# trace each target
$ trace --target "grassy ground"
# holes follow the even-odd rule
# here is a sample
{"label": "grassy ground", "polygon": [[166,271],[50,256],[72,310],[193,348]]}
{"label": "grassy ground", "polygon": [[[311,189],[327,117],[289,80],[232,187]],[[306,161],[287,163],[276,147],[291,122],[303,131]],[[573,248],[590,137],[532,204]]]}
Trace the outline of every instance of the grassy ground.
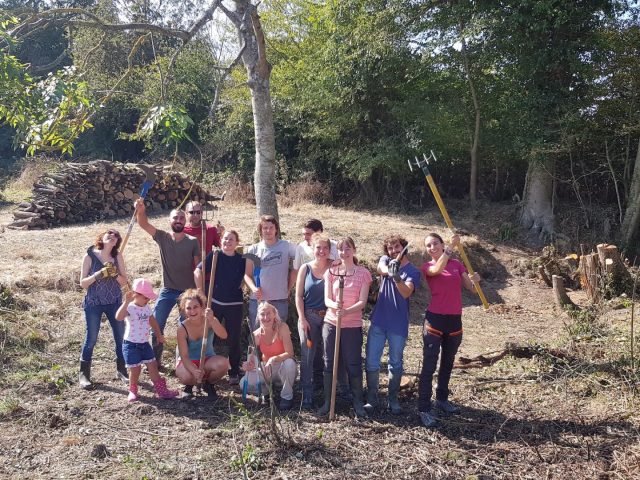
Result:
{"label": "grassy ground", "polygon": [[[474,297],[464,295],[465,338],[459,356],[488,358],[502,351],[509,342],[527,346],[526,355],[506,355],[498,361],[472,362],[477,368],[456,368],[452,382],[453,400],[462,405],[462,415],[444,418],[438,430],[423,429],[416,414],[417,386],[415,375],[421,367],[421,314],[430,296],[424,286],[413,298],[410,336],[405,355],[406,380],[400,397],[407,413],[397,418],[382,411],[366,422],[354,421],[349,405],[340,403],[337,420],[331,423],[311,413],[293,411],[271,423],[268,409],[251,402],[244,408],[239,391],[221,383],[221,400],[214,406],[199,398],[189,401],[163,401],[153,398],[149,379],[143,378],[141,403],[127,406],[125,386],[114,379],[114,353],[108,323],[103,326],[94,356],[95,389],[85,393],[76,386],[78,356],[85,328],[80,305],[83,293],[77,285],[82,255],[96,234],[112,226],[123,230],[127,220],[29,232],[7,230],[0,234],[3,265],[0,275],[0,423],[4,430],[0,440],[0,478],[72,478],[384,478],[640,478],[637,401],[628,356],[628,301],[618,310],[609,309],[597,320],[573,319],[554,307],[552,291],[534,279],[516,273],[533,252],[497,241],[503,220],[512,216],[512,206],[487,205],[491,218],[478,219],[453,203],[457,226],[476,234],[463,237],[473,262],[484,279],[483,286],[492,307],[485,312]],[[354,236],[361,260],[373,266],[379,256],[381,239],[388,233],[401,232],[412,242],[411,260],[419,265],[424,259],[420,243],[429,230],[444,233],[436,210],[413,216],[385,214],[298,203],[280,210],[285,236],[298,241],[300,226],[309,215],[321,218],[332,237]],[[139,228],[133,234],[125,255],[130,277],[145,276],[159,286],[161,279],[157,247]],[[225,203],[216,215],[228,228],[237,228],[244,244],[254,241],[255,206]],[[173,316],[167,328],[170,343],[175,341],[175,320]],[[8,222],[10,211],[0,210],[0,224]],[[151,219],[158,228],[167,224],[164,216]],[[570,293],[576,303],[586,303],[580,292]],[[174,377],[168,373],[169,386],[177,387]]]}

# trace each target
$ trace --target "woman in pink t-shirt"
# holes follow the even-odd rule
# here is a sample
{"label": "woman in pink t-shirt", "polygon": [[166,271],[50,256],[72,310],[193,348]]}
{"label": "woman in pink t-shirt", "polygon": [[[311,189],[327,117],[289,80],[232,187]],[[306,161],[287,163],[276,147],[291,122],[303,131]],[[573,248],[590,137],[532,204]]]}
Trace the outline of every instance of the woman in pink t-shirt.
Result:
{"label": "woman in pink t-shirt", "polygon": [[424,263],[421,269],[425,276],[431,292],[431,301],[426,311],[423,332],[423,359],[419,385],[418,411],[423,424],[429,428],[437,426],[437,418],[431,413],[432,379],[441,352],[435,406],[447,414],[459,413],[459,408],[448,401],[449,391],[448,386],[456,354],[462,340],[462,317],[461,286],[475,292],[473,283],[481,280],[477,272],[470,277],[462,263],[452,258],[452,250],[460,244],[460,237],[454,234],[451,240],[451,248],[446,248],[441,236],[431,232],[425,239],[425,246],[432,260]]}
{"label": "woman in pink t-shirt", "polygon": [[[341,318],[341,326],[339,356],[339,362],[346,367],[353,400],[353,406],[357,417],[367,417],[362,396],[363,383],[362,360],[361,354],[363,337],[362,328],[363,323],[362,316],[368,297],[369,287],[372,281],[371,274],[367,268],[357,265],[356,248],[352,238],[346,237],[337,244],[341,265],[329,269],[324,273],[325,287],[325,303],[327,310],[324,319],[323,329],[324,383],[324,405],[317,411],[321,416],[329,413],[333,370],[337,319]],[[336,274],[345,275],[342,302],[338,302],[339,287],[340,277]]]}

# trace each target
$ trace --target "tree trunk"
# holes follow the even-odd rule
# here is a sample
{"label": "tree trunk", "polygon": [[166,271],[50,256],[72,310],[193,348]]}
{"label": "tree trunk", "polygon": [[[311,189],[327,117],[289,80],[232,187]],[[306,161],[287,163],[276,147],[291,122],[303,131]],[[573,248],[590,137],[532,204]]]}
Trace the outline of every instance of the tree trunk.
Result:
{"label": "tree trunk", "polygon": [[266,58],[266,47],[264,35],[256,7],[248,0],[235,0],[236,12],[240,21],[236,25],[241,44],[245,45],[242,60],[247,72],[248,84],[251,92],[256,154],[255,160],[254,185],[258,216],[268,214],[278,217],[278,211],[275,187],[275,166],[276,162],[275,143],[275,133],[271,100],[270,95],[270,79],[271,67]]}
{"label": "tree trunk", "polygon": [[623,243],[627,248],[631,246],[637,235],[640,224],[640,140],[639,140],[632,180],[625,213],[621,228],[621,238]]}
{"label": "tree trunk", "polygon": [[[463,58],[465,71],[471,94],[475,112],[475,117],[474,134],[472,144],[470,151],[470,173],[469,196],[471,202],[474,207],[477,200],[478,153],[480,138],[481,112],[476,90],[475,85],[471,76],[470,63],[466,46],[466,42],[463,35],[461,41],[462,46],[461,51]],[[461,24],[461,35],[463,31]]]}
{"label": "tree trunk", "polygon": [[523,209],[521,213],[520,224],[526,229],[530,230],[535,240],[545,243],[554,238],[554,217],[552,201],[553,193],[553,160],[547,160],[542,162],[534,161],[530,161],[527,175],[527,179],[523,195]]}
{"label": "tree trunk", "polygon": [[552,275],[552,281],[556,304],[563,308],[574,309],[578,308],[568,296],[565,289],[564,285],[564,281],[563,277],[556,275]]}

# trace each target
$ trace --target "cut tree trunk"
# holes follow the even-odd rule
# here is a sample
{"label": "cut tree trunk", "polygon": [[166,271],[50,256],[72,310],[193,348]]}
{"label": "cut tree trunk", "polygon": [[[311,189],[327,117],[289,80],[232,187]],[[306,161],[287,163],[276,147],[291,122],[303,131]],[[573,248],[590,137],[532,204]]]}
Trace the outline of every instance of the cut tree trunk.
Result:
{"label": "cut tree trunk", "polygon": [[568,296],[565,289],[564,285],[564,281],[563,277],[557,275],[553,275],[552,280],[553,288],[555,296],[555,301],[557,305],[563,308],[578,309],[578,308]]}
{"label": "cut tree trunk", "polygon": [[529,165],[523,198],[523,206],[520,219],[520,225],[531,232],[531,240],[535,243],[546,243],[554,238],[555,230],[554,221],[553,204],[552,200],[553,194],[553,160],[548,160],[545,162],[531,161]]}
{"label": "cut tree trunk", "polygon": [[591,253],[593,254],[582,255],[579,262],[580,266],[580,280],[581,286],[585,291],[589,300],[593,303],[598,303],[601,299],[601,291],[599,283],[600,275],[600,262],[596,253]]}
{"label": "cut tree trunk", "polygon": [[610,290],[610,294],[615,296],[624,293],[630,293],[633,283],[632,277],[625,265],[619,252],[615,245],[599,244],[597,250],[602,272],[606,274],[606,287]]}

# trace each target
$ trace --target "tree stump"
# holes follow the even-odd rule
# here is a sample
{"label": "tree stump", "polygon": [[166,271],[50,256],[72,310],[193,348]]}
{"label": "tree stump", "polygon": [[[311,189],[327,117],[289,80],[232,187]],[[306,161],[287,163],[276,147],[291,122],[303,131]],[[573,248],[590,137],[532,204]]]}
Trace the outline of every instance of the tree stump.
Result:
{"label": "tree stump", "polygon": [[567,309],[579,309],[568,296],[565,289],[564,285],[564,281],[563,277],[556,275],[552,275],[552,281],[556,304],[561,307]]}
{"label": "tree stump", "polygon": [[580,282],[581,286],[586,292],[588,299],[593,303],[598,303],[601,298],[601,291],[599,281],[601,277],[600,272],[600,265],[598,255],[594,253],[590,254],[580,256]]}
{"label": "tree stump", "polygon": [[613,295],[618,295],[629,292],[633,284],[633,280],[623,261],[616,245],[600,244],[597,247],[598,256],[603,274],[606,275],[605,282],[606,288],[608,288]]}

